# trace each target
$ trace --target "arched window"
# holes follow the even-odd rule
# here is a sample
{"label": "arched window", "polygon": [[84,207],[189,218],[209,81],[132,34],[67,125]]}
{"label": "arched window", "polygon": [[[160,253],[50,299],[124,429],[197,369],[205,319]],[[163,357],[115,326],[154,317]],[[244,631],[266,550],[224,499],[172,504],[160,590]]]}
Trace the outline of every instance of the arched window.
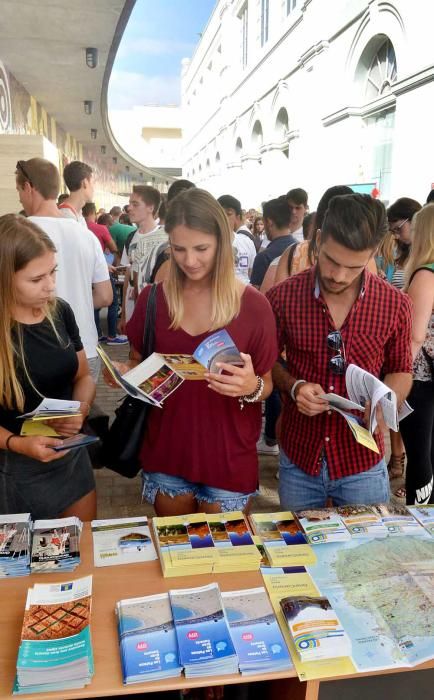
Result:
{"label": "arched window", "polygon": [[372,60],[367,73],[367,80],[365,94],[368,101],[373,100],[381,96],[390,92],[391,86],[397,79],[397,66],[394,48],[390,40],[387,37],[380,46]]}
{"label": "arched window", "polygon": [[208,169],[209,171],[210,165],[210,160],[209,157],[206,161],[206,169]]}
{"label": "arched window", "polygon": [[252,144],[259,150],[263,143],[263,132],[261,122],[258,120],[256,120],[253,127],[252,134]]}
{"label": "arched window", "polygon": [[215,158],[216,164],[219,164],[220,162],[220,154],[221,153],[217,152]]}
{"label": "arched window", "polygon": [[243,144],[241,139],[242,138],[238,137],[235,144],[235,151],[237,156],[240,157],[241,157],[243,148]]}
{"label": "arched window", "polygon": [[286,108],[282,107],[279,111],[276,118],[275,129],[276,139],[280,142],[285,140],[288,129],[289,121],[288,114]]}

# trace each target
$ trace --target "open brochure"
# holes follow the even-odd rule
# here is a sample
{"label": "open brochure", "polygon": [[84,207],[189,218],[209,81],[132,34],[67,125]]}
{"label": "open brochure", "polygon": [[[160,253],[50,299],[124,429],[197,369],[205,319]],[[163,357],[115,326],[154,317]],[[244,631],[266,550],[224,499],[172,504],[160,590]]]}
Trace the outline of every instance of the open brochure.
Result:
{"label": "open brochure", "polygon": [[[380,405],[386,425],[394,431],[398,431],[398,423],[413,411],[405,401],[398,412],[396,395],[393,390],[373,375],[354,364],[349,364],[345,376],[348,399],[332,393],[322,395],[321,397],[329,402],[330,409],[339,413],[343,416],[351,430],[357,442],[378,453],[378,448],[374,439],[373,434],[377,426],[376,407]],[[371,406],[369,424],[367,428],[363,425],[362,419],[347,412],[352,410],[359,411],[364,411],[367,402],[371,402]]]}
{"label": "open brochure", "polygon": [[117,384],[131,396],[156,406],[161,407],[165,399],[171,394],[186,380],[204,380],[205,371],[219,373],[218,363],[226,363],[242,367],[244,363],[237,348],[228,333],[223,329],[206,338],[196,349],[193,355],[153,353],[137,366],[122,375],[118,371],[107,354],[101,347],[97,345],[97,351],[108,371]]}

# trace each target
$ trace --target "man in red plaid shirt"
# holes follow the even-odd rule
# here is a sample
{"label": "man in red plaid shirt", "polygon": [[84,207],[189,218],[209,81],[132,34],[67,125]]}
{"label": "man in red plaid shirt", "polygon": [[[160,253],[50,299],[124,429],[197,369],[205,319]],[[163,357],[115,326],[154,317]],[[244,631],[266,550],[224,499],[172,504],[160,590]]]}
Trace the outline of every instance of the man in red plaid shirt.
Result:
{"label": "man in red plaid shirt", "polygon": [[335,505],[387,502],[390,497],[389,482],[384,456],[383,421],[381,411],[377,410],[378,429],[375,437],[381,456],[356,442],[343,417],[331,409],[321,395],[332,392],[346,397],[345,369],[351,362],[380,378],[394,390],[399,406],[409,393],[412,381],[411,330],[412,321],[411,304],[407,296],[367,270],[367,265],[387,230],[387,219],[383,204],[367,195],[350,194],[334,197],[330,202],[321,231],[317,231],[318,261],[313,268],[288,279],[267,293],[276,317],[280,352],[286,350],[286,368],[277,362],[273,371],[274,384],[283,395],[279,492],[282,508],[292,510],[325,506],[329,497]]}

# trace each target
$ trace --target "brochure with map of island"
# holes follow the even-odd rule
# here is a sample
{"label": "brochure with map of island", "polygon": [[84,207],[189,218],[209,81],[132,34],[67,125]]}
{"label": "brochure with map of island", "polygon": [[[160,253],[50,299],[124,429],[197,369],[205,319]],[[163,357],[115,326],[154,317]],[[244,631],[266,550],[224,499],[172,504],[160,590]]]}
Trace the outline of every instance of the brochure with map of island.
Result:
{"label": "brochure with map of island", "polygon": [[288,650],[266,591],[262,586],[258,588],[226,592],[222,592],[222,599],[229,625],[231,635],[239,661],[239,668],[242,674],[264,673],[293,668]]}
{"label": "brochure with map of island", "polygon": [[23,693],[58,691],[73,688],[82,688],[90,683],[94,669],[90,630],[92,583],[92,576],[61,583],[37,584],[28,590],[26,605],[17,662],[17,675],[13,693]]}
{"label": "brochure with map of island", "polygon": [[80,563],[80,552],[79,545],[82,527],[81,521],[76,516],[54,520],[36,520],[34,524],[31,555],[31,573],[47,573],[73,571]]}
{"label": "brochure with map of island", "polygon": [[180,661],[184,669],[186,678],[190,677],[233,674],[238,673],[238,660],[229,630],[229,626],[225,614],[219,587],[215,582],[202,587],[183,589],[170,590],[169,595],[178,643]]}
{"label": "brochure with map of island", "polygon": [[30,549],[31,529],[32,525],[30,517],[30,513],[21,513],[17,514],[10,514],[0,515],[0,579],[4,578],[25,576],[30,574]]}
{"label": "brochure with map of island", "polygon": [[399,536],[410,535],[423,537],[429,536],[426,530],[405,506],[396,505],[391,503],[386,504],[379,504],[372,506],[374,512],[380,516],[389,536]]}
{"label": "brochure with map of island", "polygon": [[249,519],[253,530],[262,540],[268,560],[271,566],[294,566],[314,563],[316,559],[313,548],[307,544],[307,540],[300,526],[291,512],[279,512],[275,513],[264,513],[250,514]]}
{"label": "brochure with map of island", "polygon": [[123,518],[103,520],[92,520],[91,525],[93,541],[94,565],[99,567],[142,562],[156,560],[157,556],[150,533],[147,516],[135,518]]}
{"label": "brochure with map of island", "polygon": [[153,518],[152,524],[163,573],[165,577],[207,573],[221,573],[235,571],[255,570],[259,569],[261,554],[256,545],[242,512],[235,511],[215,514],[198,513],[180,516]]}
{"label": "brochure with map of island", "polygon": [[326,596],[288,596],[279,601],[297,653],[302,661],[315,661],[321,659],[329,659],[339,657],[351,657],[351,642],[330,603]]}
{"label": "brochure with map of island", "polygon": [[116,604],[123,682],[127,684],[180,676],[182,671],[182,667],[179,662],[178,647],[168,592],[137,598],[121,600]]}
{"label": "brochure with map of island", "polygon": [[317,509],[308,509],[294,513],[295,516],[310,544],[321,544],[335,542],[341,542],[349,540],[351,536],[344,524],[341,518],[333,508],[319,508]]}
{"label": "brochure with map of island", "polygon": [[352,537],[356,538],[371,537],[385,537],[389,534],[384,524],[380,515],[374,511],[373,507],[361,504],[356,505],[348,505],[337,507],[336,511],[341,518]]}
{"label": "brochure with map of island", "polygon": [[431,536],[434,536],[434,505],[421,505],[419,506],[407,506],[407,509],[418,521]]}
{"label": "brochure with map of island", "polygon": [[237,366],[245,365],[239,352],[229,334],[223,329],[206,338],[196,349],[193,355],[177,354],[160,354],[155,352],[131,370],[121,375],[107,354],[101,346],[97,346],[97,352],[114,381],[131,396],[156,406],[161,407],[165,399],[171,394],[186,380],[204,380],[206,372],[221,373],[218,363],[225,363]]}

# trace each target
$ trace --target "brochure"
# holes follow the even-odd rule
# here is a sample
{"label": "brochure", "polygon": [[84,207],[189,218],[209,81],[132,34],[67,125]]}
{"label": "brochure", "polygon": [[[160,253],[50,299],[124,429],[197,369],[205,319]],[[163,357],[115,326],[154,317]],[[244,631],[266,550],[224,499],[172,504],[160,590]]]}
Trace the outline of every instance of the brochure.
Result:
{"label": "brochure", "polygon": [[90,683],[94,670],[90,631],[92,577],[88,576],[77,580],[60,583],[38,584],[28,590],[28,592],[17,662],[17,677],[13,693],[22,693],[46,691],[59,691],[69,688],[81,688]]}
{"label": "brochure", "polygon": [[434,536],[434,505],[425,505],[421,506],[407,506],[407,510],[412,514],[425,529],[430,535]]}
{"label": "brochure", "polygon": [[180,516],[153,518],[152,525],[164,577],[218,572],[256,570],[260,567],[261,554],[254,541],[242,512],[235,512],[212,514],[198,513]]}
{"label": "brochure", "polygon": [[331,658],[351,656],[351,643],[328,599],[324,596],[289,596],[281,599],[280,604],[299,658],[303,661],[312,661]]}
{"label": "brochure", "polygon": [[169,595],[178,643],[180,661],[184,668],[186,677],[234,674],[238,672],[238,660],[232,640],[223,606],[219,587],[215,582],[206,586],[195,588],[170,590]]}
{"label": "brochure", "polygon": [[161,407],[165,399],[171,394],[186,380],[203,380],[207,371],[218,372],[222,371],[216,364],[222,362],[239,366],[244,364],[234,343],[227,332],[223,329],[206,338],[196,349],[192,356],[183,354],[160,354],[155,352],[135,367],[122,375],[118,371],[107,354],[101,347],[97,345],[97,351],[109,373],[118,385],[131,396],[156,406]]}
{"label": "brochure", "polygon": [[182,667],[179,662],[178,646],[173,621],[168,592],[155,595],[131,599],[121,600],[116,604],[123,682],[127,684],[180,676],[182,671]]}
{"label": "brochure", "polygon": [[342,519],[346,527],[353,538],[376,537],[386,537],[388,533],[387,529],[382,520],[379,514],[374,511],[373,507],[360,504],[361,505],[348,505],[337,507],[336,512]]}
{"label": "brochure", "polygon": [[261,513],[249,515],[253,530],[262,540],[269,563],[273,566],[293,566],[311,564],[317,560],[312,547],[307,544],[307,540],[300,526],[291,512],[278,512],[276,513]]}
{"label": "brochure", "polygon": [[72,417],[80,414],[80,402],[78,401],[44,398],[40,404],[32,411],[18,416],[19,419],[26,418],[35,421],[59,418]]}
{"label": "brochure", "polygon": [[259,588],[227,592],[221,593],[231,635],[239,661],[239,668],[242,674],[264,673],[293,668],[286,644],[264,587]]}
{"label": "brochure", "polygon": [[58,451],[78,449],[99,442],[100,438],[96,436],[92,436],[84,434],[79,434],[63,439],[61,444],[52,447],[53,451]]}
{"label": "brochure", "polygon": [[92,520],[91,525],[93,541],[94,565],[99,567],[150,561],[158,558],[150,534],[147,516],[135,518],[126,518],[103,520]]}
{"label": "brochure", "polygon": [[53,520],[35,520],[34,525],[31,556],[31,573],[48,573],[66,571],[72,571],[80,564],[80,555],[79,544],[82,527],[81,521],[76,517]]}
{"label": "brochure", "polygon": [[379,504],[372,506],[375,512],[380,516],[389,536],[397,536],[410,535],[424,537],[428,537],[428,532],[405,506],[390,504]]}
{"label": "brochure", "polygon": [[296,512],[295,515],[307,538],[310,544],[320,544],[332,542],[341,542],[350,540],[351,536],[339,515],[337,514],[335,509],[329,508],[323,508],[321,509],[312,509]]}
{"label": "brochure", "polygon": [[30,513],[0,515],[0,579],[4,578],[30,575],[30,546],[31,526]]}

